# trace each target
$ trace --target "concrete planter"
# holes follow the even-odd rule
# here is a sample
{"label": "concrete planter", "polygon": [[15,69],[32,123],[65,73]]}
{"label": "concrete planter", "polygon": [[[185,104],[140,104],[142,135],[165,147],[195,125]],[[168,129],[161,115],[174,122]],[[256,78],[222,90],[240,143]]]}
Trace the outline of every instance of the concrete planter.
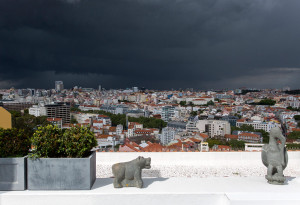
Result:
{"label": "concrete planter", "polygon": [[10,191],[25,190],[26,188],[26,179],[27,175],[26,172],[27,161],[27,157],[20,157],[18,158],[0,158],[0,191]]}
{"label": "concrete planter", "polygon": [[28,189],[31,190],[90,190],[94,183],[96,179],[96,154],[94,151],[89,157],[85,158],[50,158],[28,159]]}

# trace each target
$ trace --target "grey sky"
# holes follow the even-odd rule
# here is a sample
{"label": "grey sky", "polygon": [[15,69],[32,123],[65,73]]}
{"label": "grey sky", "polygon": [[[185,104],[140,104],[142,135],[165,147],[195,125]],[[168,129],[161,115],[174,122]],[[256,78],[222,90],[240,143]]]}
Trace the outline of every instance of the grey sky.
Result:
{"label": "grey sky", "polygon": [[63,80],[67,88],[77,85],[85,87],[95,87],[99,84],[107,88],[122,88],[135,86],[160,89],[193,87],[198,89],[248,87],[264,88],[281,87],[287,85],[299,89],[300,65],[300,1],[294,0],[154,0],[1,0],[0,8],[0,88],[13,86],[18,87],[52,88],[55,80]]}

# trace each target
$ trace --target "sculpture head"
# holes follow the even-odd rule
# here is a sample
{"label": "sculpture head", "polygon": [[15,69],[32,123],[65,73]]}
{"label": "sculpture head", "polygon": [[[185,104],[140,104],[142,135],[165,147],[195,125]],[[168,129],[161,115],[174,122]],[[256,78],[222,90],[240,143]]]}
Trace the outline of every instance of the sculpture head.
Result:
{"label": "sculpture head", "polygon": [[143,170],[143,168],[150,169],[151,167],[151,158],[149,157],[150,158],[145,158],[141,156],[140,155],[137,159],[137,161],[139,165]]}
{"label": "sculpture head", "polygon": [[273,127],[270,131],[270,140],[272,138],[276,140],[280,139],[280,137],[282,134],[282,133],[280,128],[276,126],[277,127]]}

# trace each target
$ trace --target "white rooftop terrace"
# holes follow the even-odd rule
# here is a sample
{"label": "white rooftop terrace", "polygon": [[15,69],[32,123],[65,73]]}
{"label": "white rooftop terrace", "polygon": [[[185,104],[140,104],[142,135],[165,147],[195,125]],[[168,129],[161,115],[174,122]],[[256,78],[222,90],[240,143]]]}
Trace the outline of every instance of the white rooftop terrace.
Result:
{"label": "white rooftop terrace", "polygon": [[[85,205],[103,204],[107,205],[120,204],[124,205],[141,204],[146,205],[169,204],[175,205],[179,204],[240,205],[257,205],[300,204],[300,152],[289,152],[289,163],[284,173],[287,178],[285,185],[274,185],[268,184],[264,176],[267,170],[262,164],[259,152],[183,152],[173,153],[154,152],[152,153],[97,153],[97,178],[92,190],[80,191],[22,191],[0,192],[0,205],[30,205],[34,204],[53,205],[67,204],[78,205],[87,204]],[[152,157],[152,169],[143,171],[144,179],[144,189],[132,188],[114,189],[112,183],[111,165],[117,162],[128,161],[138,157],[137,156]]]}

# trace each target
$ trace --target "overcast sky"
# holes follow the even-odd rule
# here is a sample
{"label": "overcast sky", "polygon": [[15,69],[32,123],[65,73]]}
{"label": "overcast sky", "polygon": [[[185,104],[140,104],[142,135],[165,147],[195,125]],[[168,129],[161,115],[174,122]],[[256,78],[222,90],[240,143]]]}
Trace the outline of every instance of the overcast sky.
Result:
{"label": "overcast sky", "polygon": [[95,88],[100,84],[106,88],[123,88],[135,86],[158,89],[183,88],[192,87],[196,89],[249,87],[262,88],[279,88],[286,86],[300,89],[300,0],[295,0],[0,0],[0,88],[8,88],[12,86],[19,88],[54,88],[54,80],[62,80],[68,89],[76,85]]}

